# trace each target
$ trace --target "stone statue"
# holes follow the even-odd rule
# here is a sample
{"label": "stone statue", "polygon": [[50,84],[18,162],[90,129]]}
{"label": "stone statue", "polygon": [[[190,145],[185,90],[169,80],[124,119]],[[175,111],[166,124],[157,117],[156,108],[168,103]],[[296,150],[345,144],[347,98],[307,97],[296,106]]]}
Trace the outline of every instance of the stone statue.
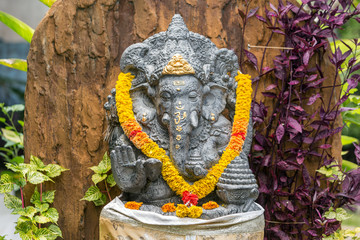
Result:
{"label": "stone statue", "polygon": [[[235,109],[236,85],[234,78],[237,74],[239,67],[237,58],[233,51],[226,49],[219,49],[208,39],[201,35],[189,31],[180,15],[175,14],[167,31],[158,33],[141,43],[133,44],[125,50],[121,58],[120,65],[122,72],[129,72],[135,76],[132,82],[130,93],[133,103],[133,111],[137,121],[143,129],[160,147],[164,149],[181,175],[187,182],[191,183],[204,177],[212,166],[218,162],[221,155],[230,140],[232,124]],[[122,191],[121,200],[126,201],[135,201],[144,203],[140,210],[151,211],[163,214],[160,207],[168,202],[181,203],[181,198],[172,191],[161,175],[162,162],[157,159],[147,157],[139,150],[135,148],[124,133],[118,121],[115,99],[115,89],[113,89],[105,106],[109,122],[109,128],[107,134],[114,179]],[[217,189],[199,202],[200,204],[210,200],[218,202],[221,207],[211,210],[204,210],[201,217],[207,219],[235,213],[252,211],[259,209],[254,202],[258,196],[258,188],[254,176],[249,168],[248,157],[252,140],[252,122],[250,121],[242,153],[232,161],[223,172],[217,184]]]}

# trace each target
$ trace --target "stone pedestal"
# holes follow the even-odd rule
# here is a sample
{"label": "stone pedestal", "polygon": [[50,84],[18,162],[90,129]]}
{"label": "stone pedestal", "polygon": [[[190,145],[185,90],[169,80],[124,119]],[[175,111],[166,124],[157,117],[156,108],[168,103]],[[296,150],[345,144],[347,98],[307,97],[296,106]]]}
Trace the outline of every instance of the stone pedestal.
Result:
{"label": "stone pedestal", "polygon": [[264,235],[264,223],[263,210],[246,213],[234,214],[209,220],[185,218],[179,218],[171,216],[164,216],[160,214],[150,212],[126,209],[121,201],[117,198],[105,206],[101,213],[100,220],[100,240],[128,240],[132,239],[151,240],[201,240],[205,239],[218,240],[231,240],[236,239],[247,240],[262,240]]}

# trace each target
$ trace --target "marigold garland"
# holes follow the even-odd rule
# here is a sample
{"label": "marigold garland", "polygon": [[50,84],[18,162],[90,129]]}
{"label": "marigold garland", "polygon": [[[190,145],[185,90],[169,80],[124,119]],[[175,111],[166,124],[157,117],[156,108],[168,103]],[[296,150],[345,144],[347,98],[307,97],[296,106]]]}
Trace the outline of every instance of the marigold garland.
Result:
{"label": "marigold garland", "polygon": [[203,209],[208,210],[214,209],[219,207],[219,206],[216,202],[212,201],[210,201],[208,202],[203,204],[202,207]]}
{"label": "marigold garland", "polygon": [[[182,197],[184,190],[197,195],[200,199],[205,197],[215,189],[218,180],[226,167],[234,158],[240,154],[245,139],[249,118],[249,114],[251,106],[251,96],[252,92],[250,76],[240,73],[234,78],[237,82],[235,112],[234,119],[230,141],[218,163],[211,168],[205,177],[195,182],[191,185],[185,181],[167,155],[164,149],[160,148],[142,129],[135,119],[132,107],[132,102],[130,94],[131,83],[134,77],[129,73],[120,73],[116,85],[116,105],[120,123],[125,133],[137,148],[141,150],[144,154],[150,158],[154,158],[158,159],[163,163],[162,168],[162,174],[164,179],[172,190]],[[184,213],[180,211],[180,216]]]}
{"label": "marigold garland", "polygon": [[125,204],[125,208],[136,210],[139,210],[143,203],[144,202],[140,202],[130,201],[126,203]]}

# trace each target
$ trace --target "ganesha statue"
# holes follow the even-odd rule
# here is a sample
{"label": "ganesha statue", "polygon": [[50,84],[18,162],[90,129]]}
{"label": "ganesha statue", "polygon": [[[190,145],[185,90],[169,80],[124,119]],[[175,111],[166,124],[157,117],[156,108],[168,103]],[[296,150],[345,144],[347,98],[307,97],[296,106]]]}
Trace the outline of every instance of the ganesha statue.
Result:
{"label": "ganesha statue", "polygon": [[253,127],[250,114],[251,102],[251,82],[250,77],[239,72],[238,59],[232,50],[218,48],[208,39],[201,35],[189,31],[180,15],[175,14],[166,32],[160,32],[142,42],[129,46],[122,55],[120,63],[121,71],[116,86],[111,92],[105,105],[109,126],[106,137],[109,142],[109,147],[113,176],[122,193],[119,199],[129,208],[153,212],[164,215],[210,219],[227,215],[259,210],[259,206],[254,202],[258,196],[258,187],[254,176],[249,168],[248,157],[251,147]]}

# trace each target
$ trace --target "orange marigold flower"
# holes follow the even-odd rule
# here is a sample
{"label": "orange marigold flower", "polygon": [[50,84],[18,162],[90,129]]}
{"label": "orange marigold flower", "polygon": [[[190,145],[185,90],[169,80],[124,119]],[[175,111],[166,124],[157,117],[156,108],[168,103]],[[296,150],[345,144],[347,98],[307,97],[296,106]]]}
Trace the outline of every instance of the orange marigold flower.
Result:
{"label": "orange marigold flower", "polygon": [[140,202],[130,201],[126,203],[125,204],[125,208],[136,210],[139,210],[143,203],[144,202]]}
{"label": "orange marigold flower", "polygon": [[136,120],[128,120],[130,121],[123,122],[121,125],[126,135],[129,136],[132,131],[141,131],[142,129],[141,127]]}
{"label": "orange marigold flower", "polygon": [[244,141],[241,137],[233,136],[232,136],[228,145],[226,148],[226,150],[231,149],[236,151],[241,152],[243,143],[244,143]]}
{"label": "orange marigold flower", "polygon": [[163,205],[161,209],[162,209],[163,212],[174,212],[176,211],[176,207],[175,207],[174,203],[167,203]]}
{"label": "orange marigold flower", "polygon": [[219,207],[219,206],[216,202],[212,201],[210,201],[202,205],[202,208],[208,210],[214,209]]}

